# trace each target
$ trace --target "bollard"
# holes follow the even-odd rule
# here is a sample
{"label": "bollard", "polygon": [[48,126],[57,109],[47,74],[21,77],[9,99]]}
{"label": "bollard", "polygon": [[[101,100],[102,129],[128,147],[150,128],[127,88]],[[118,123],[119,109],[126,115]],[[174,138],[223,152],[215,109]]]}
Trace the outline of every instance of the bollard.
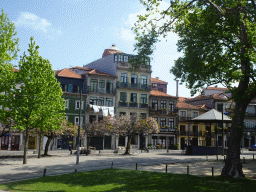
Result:
{"label": "bollard", "polygon": [[208,156],[206,156],[206,161],[208,161]]}
{"label": "bollard", "polygon": [[46,168],[45,167],[43,174],[43,178],[46,174]]}
{"label": "bollard", "polygon": [[70,154],[72,154],[72,150],[70,150]]}
{"label": "bollard", "polygon": [[224,154],[224,163],[226,159],[225,155]]}
{"label": "bollard", "polygon": [[169,153],[169,150],[167,150],[167,153]]}
{"label": "bollard", "polygon": [[168,165],[166,165],[166,172],[167,174]]}
{"label": "bollard", "polygon": [[243,157],[244,165],[245,163],[245,157]]}
{"label": "bollard", "polygon": [[253,155],[253,161],[254,159],[254,153]]}
{"label": "bollard", "polygon": [[112,170],[113,167],[113,163],[112,161],[111,168]]}
{"label": "bollard", "polygon": [[212,167],[212,176],[214,176],[214,167]]}
{"label": "bollard", "polygon": [[189,166],[187,166],[187,174],[189,174]]}
{"label": "bollard", "polygon": [[77,169],[75,169],[75,174],[77,171]]}
{"label": "bollard", "polygon": [[218,162],[218,155],[216,155],[216,159]]}
{"label": "bollard", "polygon": [[136,164],[136,171],[137,169],[137,162]]}

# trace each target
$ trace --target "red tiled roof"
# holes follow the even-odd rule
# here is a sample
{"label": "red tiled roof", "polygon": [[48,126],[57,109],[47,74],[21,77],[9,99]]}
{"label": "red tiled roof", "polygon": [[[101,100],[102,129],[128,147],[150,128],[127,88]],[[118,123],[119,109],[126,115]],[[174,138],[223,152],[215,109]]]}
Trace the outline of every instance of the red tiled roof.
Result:
{"label": "red tiled roof", "polygon": [[111,45],[113,46],[109,48],[104,50],[104,52],[102,56],[103,57],[107,57],[105,56],[111,55],[117,53],[123,53],[123,52],[119,50],[114,46],[116,45]]}
{"label": "red tiled roof", "polygon": [[13,67],[13,70],[14,72],[18,72],[20,70]]}
{"label": "red tiled roof", "polygon": [[82,76],[66,68],[63,69],[55,72],[55,73],[58,77],[62,77],[77,78],[82,78]]}
{"label": "red tiled roof", "polygon": [[160,80],[156,78],[151,78],[151,83],[155,83],[168,84],[167,82]]}
{"label": "red tiled roof", "polygon": [[214,87],[208,87],[204,89],[207,90],[216,90],[227,91],[228,89],[228,88]]}
{"label": "red tiled roof", "polygon": [[69,68],[72,69],[77,69],[86,71],[91,70],[93,69],[85,67],[74,66],[74,67]]}
{"label": "red tiled roof", "polygon": [[175,98],[177,97],[173,96],[167,94],[160,91],[154,90],[152,90],[150,96],[155,96],[168,97],[175,97]]}
{"label": "red tiled roof", "polygon": [[[229,97],[225,94],[223,93],[217,93],[219,94],[205,95],[199,95],[193,98],[188,98],[187,102],[188,101],[193,101],[205,99],[209,99],[224,100],[228,100]],[[225,97],[220,96],[222,95]]]}
{"label": "red tiled roof", "polygon": [[182,109],[200,109],[200,106],[195,106],[187,103],[186,104],[184,100],[188,98],[183,97],[179,97],[177,104],[177,108]]}
{"label": "red tiled roof", "polygon": [[92,69],[88,72],[87,73],[87,74],[96,75],[101,75],[106,76],[115,77],[117,76],[113,75],[100,71],[96,69]]}

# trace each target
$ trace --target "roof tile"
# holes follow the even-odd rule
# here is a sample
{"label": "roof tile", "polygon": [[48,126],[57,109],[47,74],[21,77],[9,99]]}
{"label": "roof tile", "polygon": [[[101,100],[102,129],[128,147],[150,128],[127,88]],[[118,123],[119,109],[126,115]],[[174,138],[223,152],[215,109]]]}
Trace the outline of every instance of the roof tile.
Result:
{"label": "roof tile", "polygon": [[59,77],[63,77],[76,78],[80,78],[78,79],[82,78],[82,76],[66,68],[63,69],[55,72],[55,74]]}

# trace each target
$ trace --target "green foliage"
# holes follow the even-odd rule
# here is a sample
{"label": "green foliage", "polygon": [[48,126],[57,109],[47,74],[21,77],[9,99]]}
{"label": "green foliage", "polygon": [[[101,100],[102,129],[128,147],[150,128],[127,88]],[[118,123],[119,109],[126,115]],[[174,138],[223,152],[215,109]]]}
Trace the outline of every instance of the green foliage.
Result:
{"label": "green foliage", "polygon": [[253,191],[255,188],[255,181],[247,179],[229,179],[225,178],[208,176],[209,177],[200,177],[182,174],[174,174],[154,172],[129,170],[108,169],[102,170],[82,172],[73,173],[61,175],[43,177],[35,179],[21,181],[3,184],[0,185],[0,188],[9,191],[44,191],[84,191],[88,192],[103,191],[162,191],[177,191],[181,192],[194,191],[218,191],[222,192],[230,191],[234,192],[247,191]]}
{"label": "green foliage", "polygon": [[10,92],[14,86],[15,85],[14,80],[15,80],[14,75],[13,66],[10,62],[17,58],[17,52],[19,51],[18,47],[18,43],[19,39],[17,38],[13,38],[15,37],[17,33],[15,29],[14,23],[12,23],[4,12],[3,9],[0,15],[0,122],[4,123],[8,123],[9,119],[10,119],[11,115],[7,107],[8,107],[8,102],[6,102],[8,96],[5,94]]}

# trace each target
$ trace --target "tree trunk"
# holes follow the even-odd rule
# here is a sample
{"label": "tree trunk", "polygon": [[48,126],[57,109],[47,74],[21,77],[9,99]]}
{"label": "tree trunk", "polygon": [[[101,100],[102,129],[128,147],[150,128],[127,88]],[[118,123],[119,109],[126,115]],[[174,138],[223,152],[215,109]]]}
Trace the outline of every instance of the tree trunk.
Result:
{"label": "tree trunk", "polygon": [[228,152],[227,157],[225,163],[225,165],[222,170],[221,176],[227,177],[238,178],[244,177],[244,175],[242,169],[242,164],[240,160],[240,144],[242,136],[243,130],[244,113],[245,113],[247,106],[246,102],[244,103],[236,103],[233,120],[232,119],[231,132],[230,137],[228,143]]}
{"label": "tree trunk", "polygon": [[48,152],[50,143],[54,138],[55,137],[48,137],[45,147],[44,156],[48,156]]}
{"label": "tree trunk", "polygon": [[26,128],[24,135],[24,142],[25,140],[24,145],[24,153],[23,160],[23,164],[27,164],[27,157],[28,143],[28,136],[29,138],[28,133],[28,128]]}
{"label": "tree trunk", "polygon": [[90,154],[90,149],[89,148],[91,137],[88,137],[87,135],[87,147],[86,156]]}
{"label": "tree trunk", "polygon": [[125,154],[130,154],[130,148],[132,136],[130,135],[128,135],[128,139],[125,153],[123,154],[127,155]]}
{"label": "tree trunk", "polygon": [[41,156],[41,148],[42,138],[42,134],[40,130],[39,137],[39,145],[38,154],[38,158],[42,157]]}

